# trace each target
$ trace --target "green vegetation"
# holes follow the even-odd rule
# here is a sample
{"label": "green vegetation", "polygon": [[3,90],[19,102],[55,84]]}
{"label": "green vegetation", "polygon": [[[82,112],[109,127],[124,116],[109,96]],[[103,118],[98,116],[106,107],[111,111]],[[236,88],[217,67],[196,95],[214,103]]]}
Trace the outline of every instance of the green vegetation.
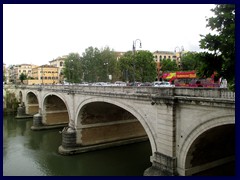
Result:
{"label": "green vegetation", "polygon": [[7,90],[6,91],[5,97],[4,99],[6,103],[6,111],[3,112],[6,113],[15,113],[17,110],[19,103],[20,103],[15,96],[15,94],[10,92]]}
{"label": "green vegetation", "polygon": [[19,77],[19,78],[21,81],[22,84],[24,82],[22,81],[27,79],[27,75],[23,73],[21,73]]}
{"label": "green vegetation", "polygon": [[163,59],[165,60],[161,60],[161,66],[162,66],[161,70],[164,72],[170,71],[173,72],[180,70],[179,69],[176,62],[169,59]]}
{"label": "green vegetation", "polygon": [[152,53],[148,51],[139,51],[134,54],[130,51],[129,51],[123,55],[119,60],[118,62],[118,66],[121,72],[122,72],[120,78],[124,81],[128,81],[133,82],[135,77],[135,81],[146,82],[153,82],[156,77],[156,64]]}
{"label": "green vegetation", "polygon": [[[204,71],[204,67],[211,69],[216,72],[218,75],[223,77],[227,79],[230,90],[235,90],[235,63],[234,65],[235,59],[235,5],[231,4],[220,4],[215,7],[212,11],[214,12],[215,16],[207,19],[208,24],[207,25],[213,32],[206,35],[201,35],[202,39],[200,41],[200,47],[209,51],[202,54],[207,60],[203,61],[202,60],[203,66],[200,70]],[[213,72],[208,72],[211,73]],[[205,74],[208,75],[210,74]]]}

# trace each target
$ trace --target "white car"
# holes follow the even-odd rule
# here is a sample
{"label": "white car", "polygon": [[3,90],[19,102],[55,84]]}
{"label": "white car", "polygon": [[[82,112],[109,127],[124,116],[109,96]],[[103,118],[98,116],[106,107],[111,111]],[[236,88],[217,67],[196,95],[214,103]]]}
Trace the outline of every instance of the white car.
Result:
{"label": "white car", "polygon": [[116,81],[114,84],[114,86],[125,86],[128,85],[124,82],[120,81]]}
{"label": "white car", "polygon": [[154,87],[175,87],[175,85],[173,85],[169,82],[158,82],[160,83],[156,83],[155,82]]}

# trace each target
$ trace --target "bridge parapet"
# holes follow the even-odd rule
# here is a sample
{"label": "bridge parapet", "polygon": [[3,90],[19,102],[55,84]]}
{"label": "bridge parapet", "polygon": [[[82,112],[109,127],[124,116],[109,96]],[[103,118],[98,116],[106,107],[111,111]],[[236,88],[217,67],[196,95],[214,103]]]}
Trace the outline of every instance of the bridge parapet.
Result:
{"label": "bridge parapet", "polygon": [[48,90],[55,92],[71,93],[78,94],[88,94],[101,95],[105,94],[112,95],[116,94],[121,95],[139,95],[148,97],[154,95],[166,97],[167,96],[184,96],[193,97],[214,98],[219,98],[233,100],[235,101],[235,93],[228,90],[229,89],[221,88],[187,88],[177,87],[173,88],[161,87],[162,88],[156,87],[130,87],[108,86],[90,86],[68,85],[43,85],[45,86],[37,85],[20,85],[16,87],[23,89]]}
{"label": "bridge parapet", "polygon": [[174,91],[174,95],[179,96],[197,97],[210,98],[216,98],[231,99],[235,99],[235,93],[228,90],[224,88],[175,88]]}

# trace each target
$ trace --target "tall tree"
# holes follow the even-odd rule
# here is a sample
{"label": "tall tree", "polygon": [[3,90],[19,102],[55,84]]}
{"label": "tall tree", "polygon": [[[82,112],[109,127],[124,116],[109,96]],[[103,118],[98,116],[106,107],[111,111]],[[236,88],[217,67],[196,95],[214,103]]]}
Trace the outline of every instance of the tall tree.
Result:
{"label": "tall tree", "polygon": [[64,63],[63,73],[66,81],[70,83],[78,83],[82,81],[83,75],[83,69],[81,59],[78,53],[70,53],[67,57]]}
{"label": "tall tree", "polygon": [[204,49],[206,49],[216,57],[210,60],[214,60],[218,59],[222,60],[222,61],[220,70],[216,70],[217,73],[227,79],[230,85],[230,89],[235,89],[235,81],[234,83],[235,75],[235,70],[234,66],[235,56],[235,5],[233,4],[219,4],[221,5],[216,5],[216,6],[212,11],[214,12],[215,16],[208,19],[207,18],[207,22],[208,22],[206,26],[210,28],[213,32],[213,34],[209,33],[206,35],[201,35],[202,39],[200,41],[200,47]]}
{"label": "tall tree", "polygon": [[97,63],[98,56],[100,52],[97,48],[89,47],[88,48],[84,50],[86,51],[82,53],[82,57],[81,57],[83,64],[84,81],[91,82],[96,82],[98,78],[97,77],[97,70],[98,72]]}
{"label": "tall tree", "polygon": [[115,81],[117,77],[117,71],[116,56],[114,50],[112,50],[108,47],[107,47],[100,49],[100,53],[98,59],[99,64],[98,62],[99,68],[98,66],[99,72],[98,70],[99,81],[103,81],[107,82],[112,80],[110,78],[109,80],[109,75],[111,75],[113,81]]}
{"label": "tall tree", "polygon": [[154,61],[154,57],[152,53],[149,51],[138,51],[136,54],[136,68],[135,72],[136,80],[142,82],[153,82],[157,75],[156,70],[156,62]]}
{"label": "tall tree", "polygon": [[132,82],[135,78],[135,81],[148,82],[150,81],[151,83],[156,77],[156,64],[152,53],[148,51],[139,51],[137,52],[133,55],[132,51],[127,51],[119,60],[118,65],[122,74],[121,79],[124,81],[128,81]]}
{"label": "tall tree", "polygon": [[132,51],[129,51],[125,53],[124,54],[119,60],[118,63],[118,68],[120,69],[121,73],[120,77],[118,78],[126,82],[133,81],[133,64],[134,66],[133,62],[133,58]]}
{"label": "tall tree", "polygon": [[184,53],[181,58],[181,69],[184,71],[188,71],[195,70],[199,67],[200,63],[200,58],[198,53],[196,52],[186,52],[188,53]]}
{"label": "tall tree", "polygon": [[116,66],[117,68],[116,61],[115,52],[108,47],[102,48],[100,51],[98,48],[88,47],[82,55],[83,68],[84,74],[84,81],[93,82],[97,82],[102,81],[107,82],[105,81],[110,81],[109,76],[110,74],[112,77],[113,82],[117,77],[116,72]]}

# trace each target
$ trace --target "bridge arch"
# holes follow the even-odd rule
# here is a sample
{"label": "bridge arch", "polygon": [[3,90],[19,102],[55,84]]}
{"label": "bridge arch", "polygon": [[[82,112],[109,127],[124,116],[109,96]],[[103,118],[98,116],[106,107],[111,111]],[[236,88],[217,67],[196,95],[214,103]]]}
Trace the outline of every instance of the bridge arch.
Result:
{"label": "bridge arch", "polygon": [[69,110],[70,109],[67,102],[66,103],[65,98],[57,93],[53,92],[49,93],[44,94],[42,104],[40,104],[41,109],[42,113],[42,120],[43,124],[51,125],[52,124],[62,124],[69,123],[70,115],[71,114]]}
{"label": "bridge arch", "polygon": [[156,143],[154,139],[154,134],[148,124],[148,120],[139,113],[138,110],[133,107],[128,105],[128,104],[118,101],[107,98],[97,97],[95,98],[90,98],[85,100],[81,102],[77,108],[77,115],[75,120],[76,130],[80,125],[80,115],[82,108],[86,105],[90,103],[99,102],[108,103],[114,105],[123,109],[132,114],[140,123],[144,129],[147,135],[151,145],[152,152],[156,152]]}
{"label": "bridge arch", "polygon": [[35,93],[32,91],[28,91],[26,94],[26,98],[25,102],[26,112],[28,114],[33,115],[37,113],[38,113],[39,109],[39,100],[38,100],[39,98],[36,93]]}
{"label": "bridge arch", "polygon": [[[226,127],[233,126],[232,127],[234,131],[234,127],[235,121],[234,123],[235,116],[233,115],[224,115],[226,116],[216,117],[208,120],[203,123],[199,124],[195,129],[194,127],[186,138],[180,150],[180,152],[178,164],[180,175],[191,175],[199,172],[200,166],[198,164],[199,168],[195,168],[190,166],[190,161],[192,158],[190,154],[190,153],[193,149],[193,145],[198,141],[200,141],[202,136],[212,133],[216,132],[218,129]],[[208,168],[205,169],[209,169],[209,166]],[[192,167],[192,170],[188,170],[191,169]],[[214,165],[211,166],[214,167]]]}

